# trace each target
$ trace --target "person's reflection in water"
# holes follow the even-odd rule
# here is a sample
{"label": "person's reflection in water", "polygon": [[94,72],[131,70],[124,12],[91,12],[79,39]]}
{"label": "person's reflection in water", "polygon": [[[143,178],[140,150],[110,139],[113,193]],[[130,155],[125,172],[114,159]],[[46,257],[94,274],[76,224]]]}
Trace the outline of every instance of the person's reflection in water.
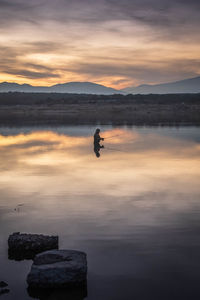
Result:
{"label": "person's reflection in water", "polygon": [[100,157],[100,149],[103,148],[104,148],[104,146],[99,144],[101,143],[100,142],[101,140],[104,141],[104,138],[101,138],[100,135],[100,130],[101,129],[97,128],[94,135],[94,151],[96,155],[97,159],[98,158]]}

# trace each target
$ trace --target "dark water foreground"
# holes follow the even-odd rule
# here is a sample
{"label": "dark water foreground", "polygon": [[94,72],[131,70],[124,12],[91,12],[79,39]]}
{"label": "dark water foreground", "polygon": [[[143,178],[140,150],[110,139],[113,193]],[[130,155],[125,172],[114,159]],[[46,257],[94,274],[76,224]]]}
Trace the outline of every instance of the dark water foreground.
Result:
{"label": "dark water foreground", "polygon": [[[100,150],[100,158],[94,153],[92,135],[95,127],[89,126],[76,127],[16,128],[0,127],[0,164],[1,168],[0,179],[0,279],[9,283],[10,293],[1,296],[2,300],[52,299],[56,300],[67,299],[73,300],[84,299],[95,300],[170,299],[199,299],[200,293],[199,279],[200,275],[200,184],[200,134],[199,127],[160,128],[128,127],[113,128],[108,126],[102,128],[105,148]],[[82,289],[57,291],[27,290],[26,277],[32,264],[32,260],[18,261],[8,259],[7,240],[9,234],[16,231],[32,233],[58,234],[60,238],[60,249],[74,249],[86,252],[88,261],[88,285]]]}

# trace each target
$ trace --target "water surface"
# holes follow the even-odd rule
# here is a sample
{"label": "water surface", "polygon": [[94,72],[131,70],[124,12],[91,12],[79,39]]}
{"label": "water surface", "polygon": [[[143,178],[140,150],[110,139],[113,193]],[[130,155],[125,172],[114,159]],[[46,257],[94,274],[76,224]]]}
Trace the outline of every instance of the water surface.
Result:
{"label": "water surface", "polygon": [[27,292],[26,277],[32,262],[28,260],[20,262],[8,259],[7,250],[7,239],[10,234],[17,231],[32,233],[58,234],[60,238],[60,248],[86,251],[88,258],[88,294],[86,298],[82,293],[69,294],[65,291],[59,294],[40,296],[40,299],[87,299],[91,300],[174,299],[199,299],[200,257],[200,144],[199,127],[160,128],[124,127],[113,128],[108,126],[101,127],[103,136],[107,138],[103,143],[105,148],[100,150],[100,157],[97,158],[93,148],[92,136],[95,128],[91,126],[76,127],[40,128],[0,128],[0,264],[0,280],[8,281],[11,292],[0,299],[17,300],[33,299]]}

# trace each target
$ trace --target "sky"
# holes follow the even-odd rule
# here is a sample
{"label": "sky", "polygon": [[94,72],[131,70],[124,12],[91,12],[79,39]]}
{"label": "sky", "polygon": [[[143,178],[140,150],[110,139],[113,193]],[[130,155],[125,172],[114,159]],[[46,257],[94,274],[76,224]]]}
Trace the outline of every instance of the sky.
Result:
{"label": "sky", "polygon": [[44,85],[49,86],[54,84],[75,81],[89,81],[119,89],[140,84],[153,84],[178,80],[200,76],[200,0],[78,0],[0,0],[0,82],[4,81],[31,84],[37,86]]}

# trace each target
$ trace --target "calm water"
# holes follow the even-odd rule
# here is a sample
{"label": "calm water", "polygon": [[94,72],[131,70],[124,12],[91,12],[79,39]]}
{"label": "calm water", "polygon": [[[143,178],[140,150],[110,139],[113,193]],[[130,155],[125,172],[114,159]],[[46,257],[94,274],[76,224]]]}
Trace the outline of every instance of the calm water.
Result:
{"label": "calm water", "polygon": [[3,300],[24,299],[32,299],[27,290],[26,277],[32,262],[27,260],[20,262],[8,260],[7,249],[7,239],[10,234],[17,231],[32,233],[58,234],[60,238],[60,248],[83,250],[88,254],[88,296],[84,297],[81,291],[76,293],[64,291],[60,293],[48,293],[39,299],[67,299],[74,300],[83,299],[96,300],[171,299],[199,299],[200,291],[200,135],[200,129],[193,127],[171,128],[124,128],[101,127],[103,137],[110,137],[103,142],[105,148],[100,151],[101,156],[97,158],[94,152],[92,137],[95,127],[76,127],[42,128],[0,128],[0,279],[9,283],[10,293],[0,298]]}

